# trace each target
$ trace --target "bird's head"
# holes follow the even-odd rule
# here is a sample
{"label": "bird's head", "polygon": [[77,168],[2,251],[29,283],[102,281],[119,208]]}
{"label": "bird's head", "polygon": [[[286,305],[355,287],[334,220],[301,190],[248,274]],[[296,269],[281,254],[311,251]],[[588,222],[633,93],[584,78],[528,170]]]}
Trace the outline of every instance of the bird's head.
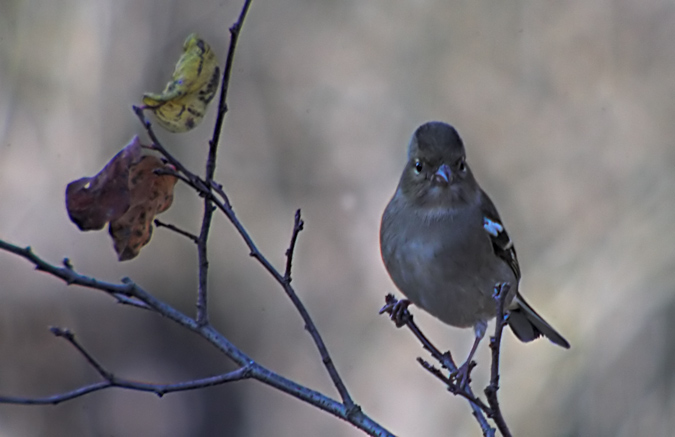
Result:
{"label": "bird's head", "polygon": [[401,177],[398,189],[405,198],[424,210],[445,211],[459,208],[466,204],[471,204],[480,194],[480,190],[467,164],[463,143],[456,130],[448,124],[441,122],[429,122],[420,126],[412,136],[408,150],[408,161]]}

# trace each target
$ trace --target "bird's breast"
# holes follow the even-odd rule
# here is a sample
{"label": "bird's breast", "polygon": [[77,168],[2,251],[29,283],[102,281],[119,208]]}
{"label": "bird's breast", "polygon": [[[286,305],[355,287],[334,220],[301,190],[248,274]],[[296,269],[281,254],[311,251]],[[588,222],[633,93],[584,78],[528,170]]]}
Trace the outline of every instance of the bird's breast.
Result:
{"label": "bird's breast", "polygon": [[462,327],[473,326],[478,320],[487,320],[494,316],[493,288],[496,282],[509,281],[513,283],[512,274],[506,263],[494,256],[489,237],[482,227],[482,217],[481,213],[461,212],[429,221],[422,219],[415,215],[396,214],[383,220],[381,235],[382,253],[387,269],[395,284],[412,302],[448,324]]}

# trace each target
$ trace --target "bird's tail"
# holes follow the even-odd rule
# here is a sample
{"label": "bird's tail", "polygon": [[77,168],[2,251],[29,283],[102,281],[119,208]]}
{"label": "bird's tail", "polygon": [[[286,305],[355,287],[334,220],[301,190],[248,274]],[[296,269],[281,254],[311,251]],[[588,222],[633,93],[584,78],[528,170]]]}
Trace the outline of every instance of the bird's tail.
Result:
{"label": "bird's tail", "polygon": [[542,335],[547,338],[552,342],[567,349],[571,346],[553,327],[551,327],[522,297],[519,292],[514,299],[509,309],[508,323],[514,333],[518,339],[524,342],[529,342],[537,338]]}

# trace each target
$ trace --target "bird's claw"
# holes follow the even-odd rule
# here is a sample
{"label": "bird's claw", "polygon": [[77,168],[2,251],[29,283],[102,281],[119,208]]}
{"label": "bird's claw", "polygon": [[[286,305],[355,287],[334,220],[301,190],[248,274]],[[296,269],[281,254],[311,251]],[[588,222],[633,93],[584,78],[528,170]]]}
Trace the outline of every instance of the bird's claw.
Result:
{"label": "bird's claw", "polygon": [[467,361],[458,368],[458,369],[451,373],[450,377],[454,380],[457,391],[463,391],[466,386],[470,384],[471,381],[470,374],[472,370],[476,365],[476,361]]}
{"label": "bird's claw", "polygon": [[388,313],[391,319],[395,324],[397,328],[399,328],[405,325],[412,320],[412,316],[408,310],[408,306],[412,303],[406,299],[397,300],[393,295],[390,294],[386,296],[386,304],[380,309],[379,314]]}

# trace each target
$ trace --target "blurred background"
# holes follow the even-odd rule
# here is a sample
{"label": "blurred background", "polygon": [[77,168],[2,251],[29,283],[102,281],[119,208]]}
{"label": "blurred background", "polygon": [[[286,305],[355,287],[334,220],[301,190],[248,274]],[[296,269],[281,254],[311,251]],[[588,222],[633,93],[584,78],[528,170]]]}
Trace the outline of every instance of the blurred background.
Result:
{"label": "blurred background", "polygon": [[[395,290],[381,263],[378,244],[379,218],[398,182],[410,133],[420,124],[433,118],[453,123],[464,138],[473,172],[498,206],[518,249],[523,273],[522,294],[573,346],[568,352],[543,340],[524,345],[508,332],[504,338],[500,399],[514,435],[597,436],[670,435],[675,424],[675,230],[675,3],[668,1],[603,0],[558,2],[469,0],[271,1],[254,1],[240,38],[216,173],[259,248],[281,268],[296,209],[301,207],[307,224],[297,246],[293,283],[318,326],[354,398],[372,418],[400,436],[481,435],[466,402],[447,393],[414,359],[426,355],[411,335],[377,314],[386,294]],[[127,276],[179,309],[194,315],[197,259],[192,242],[164,229],[156,229],[151,243],[133,261],[118,263],[107,231],[82,233],[68,220],[63,202],[67,182],[96,173],[135,133],[148,140],[130,108],[147,91],[160,91],[169,78],[187,33],[199,31],[224,61],[231,26],[241,8],[241,1],[4,0],[0,4],[0,238],[25,247],[56,264],[68,256],[79,272],[112,282]],[[53,325],[70,328],[94,356],[118,376],[152,382],[176,382],[230,371],[233,364],[199,338],[152,314],[119,305],[101,292],[68,286],[4,251],[0,255],[0,394],[43,397],[99,380],[73,348],[47,331]],[[0,406],[0,436],[363,436],[349,424],[253,381],[157,398],[150,394],[117,390],[99,392],[56,406]],[[298,314],[281,290],[252,258],[230,224],[216,213],[210,244],[210,318],[220,331],[259,362],[289,378],[337,397]],[[200,128],[178,136],[157,129],[165,145],[192,170],[202,172],[216,110],[212,106]],[[472,331],[451,328],[416,310],[416,320],[439,347],[463,358],[471,346]],[[198,233],[203,202],[179,183],[173,207],[160,218]],[[473,376],[478,393],[488,383],[489,349],[483,344]]]}

